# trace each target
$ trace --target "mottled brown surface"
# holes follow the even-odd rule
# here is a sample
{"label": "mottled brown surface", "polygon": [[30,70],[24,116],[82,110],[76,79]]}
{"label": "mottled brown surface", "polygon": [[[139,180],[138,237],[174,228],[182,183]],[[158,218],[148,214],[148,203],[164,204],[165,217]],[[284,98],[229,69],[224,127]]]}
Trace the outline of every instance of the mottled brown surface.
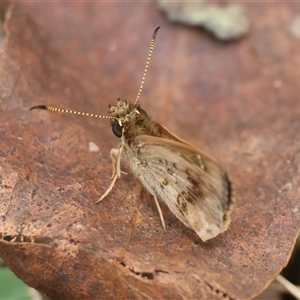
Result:
{"label": "mottled brown surface", "polygon": [[[250,298],[260,293],[287,262],[300,226],[299,202],[300,124],[299,80],[300,76],[300,40],[290,35],[289,26],[300,7],[300,3],[247,4],[253,24],[250,35],[237,43],[220,43],[203,31],[169,23],[152,3],[32,3],[5,6],[5,40],[0,59],[0,120],[0,168],[1,172],[0,209],[0,235],[6,239],[0,241],[0,255],[14,272],[27,283],[55,299],[193,299]],[[141,101],[142,107],[155,119],[179,135],[216,157],[228,171],[237,189],[238,198],[229,231],[206,243],[201,242],[194,232],[186,228],[163,207],[168,233],[163,233],[157,211],[150,197],[143,193],[140,184],[130,175],[123,175],[108,198],[99,204],[94,203],[108,186],[111,173],[109,150],[120,142],[112,133],[108,121],[39,111],[28,112],[31,105],[50,104],[66,108],[105,114],[109,103],[114,104],[118,96],[134,101],[142,75],[152,31],[161,26]],[[91,141],[99,146],[99,152],[90,152],[87,145]],[[19,234],[14,243],[9,240]]]}

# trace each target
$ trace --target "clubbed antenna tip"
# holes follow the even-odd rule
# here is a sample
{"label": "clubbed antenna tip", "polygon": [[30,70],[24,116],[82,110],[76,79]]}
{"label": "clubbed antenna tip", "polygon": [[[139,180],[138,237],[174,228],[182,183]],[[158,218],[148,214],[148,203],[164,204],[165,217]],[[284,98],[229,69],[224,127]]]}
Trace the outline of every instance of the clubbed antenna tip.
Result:
{"label": "clubbed antenna tip", "polygon": [[34,106],[30,108],[30,111],[34,109],[40,109],[47,110],[47,106],[45,105],[36,105],[38,106]]}
{"label": "clubbed antenna tip", "polygon": [[160,28],[160,26],[156,28],[153,33],[152,38],[156,38],[157,33]]}

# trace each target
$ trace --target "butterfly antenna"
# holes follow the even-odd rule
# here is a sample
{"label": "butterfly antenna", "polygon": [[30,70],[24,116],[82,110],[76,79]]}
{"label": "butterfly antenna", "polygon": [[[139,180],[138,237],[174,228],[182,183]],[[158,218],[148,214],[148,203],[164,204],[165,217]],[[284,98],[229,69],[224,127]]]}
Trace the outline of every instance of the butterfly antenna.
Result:
{"label": "butterfly antenna", "polygon": [[152,55],[153,50],[155,46],[156,38],[157,33],[160,27],[157,27],[154,31],[152,37],[150,46],[148,56],[145,67],[144,72],[140,86],[135,102],[135,106],[137,105],[142,91],[146,76],[149,65],[150,60]]}
{"label": "butterfly antenna", "polygon": [[109,116],[105,116],[89,113],[83,112],[71,110],[63,109],[51,106],[45,105],[38,105],[30,108],[30,111],[34,109],[39,109],[46,110],[52,112],[66,113],[73,114],[81,115],[90,117],[107,119],[111,119],[113,118]]}

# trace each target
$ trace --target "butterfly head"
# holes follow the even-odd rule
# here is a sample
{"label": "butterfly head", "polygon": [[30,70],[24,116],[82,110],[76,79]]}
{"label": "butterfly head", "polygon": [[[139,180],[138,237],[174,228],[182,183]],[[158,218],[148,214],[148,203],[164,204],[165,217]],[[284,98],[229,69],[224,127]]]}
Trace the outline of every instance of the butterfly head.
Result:
{"label": "butterfly head", "polygon": [[108,114],[111,119],[111,124],[113,133],[118,137],[122,137],[124,131],[126,127],[130,126],[130,124],[134,124],[137,122],[133,120],[142,113],[144,114],[144,112],[140,107],[138,104],[134,104],[130,103],[125,100],[118,99],[117,105],[111,106],[109,106],[109,110]]}

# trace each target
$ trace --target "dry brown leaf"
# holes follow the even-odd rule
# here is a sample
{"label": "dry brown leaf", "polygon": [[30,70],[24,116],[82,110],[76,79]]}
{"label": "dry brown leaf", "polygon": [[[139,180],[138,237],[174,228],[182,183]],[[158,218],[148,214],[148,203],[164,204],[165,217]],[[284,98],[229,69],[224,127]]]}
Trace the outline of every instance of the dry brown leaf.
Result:
{"label": "dry brown leaf", "polygon": [[[275,277],[287,262],[299,230],[300,221],[299,206],[300,125],[298,80],[300,76],[299,41],[289,34],[288,27],[300,3],[248,4],[249,13],[256,17],[252,34],[238,43],[227,44],[214,42],[200,31],[168,23],[152,3],[94,3],[90,2],[58,3],[19,2],[3,6],[5,40],[0,59],[1,122],[0,133],[1,190],[0,211],[0,255],[14,272],[29,285],[55,299],[221,299],[250,298],[260,293]],[[161,28],[140,103],[148,114],[171,130],[216,157],[228,171],[237,189],[238,198],[229,231],[206,243],[201,242],[195,233],[185,227],[163,206],[168,233],[163,233],[157,211],[150,197],[143,193],[140,184],[130,175],[123,175],[107,199],[95,206],[95,202],[108,186],[111,173],[109,150],[120,142],[112,133],[108,121],[39,111],[28,112],[32,105],[45,104],[102,114],[106,113],[108,104],[114,104],[117,98],[135,99],[143,71],[152,32],[159,24]],[[99,146],[99,152],[88,151],[90,141]]]}

